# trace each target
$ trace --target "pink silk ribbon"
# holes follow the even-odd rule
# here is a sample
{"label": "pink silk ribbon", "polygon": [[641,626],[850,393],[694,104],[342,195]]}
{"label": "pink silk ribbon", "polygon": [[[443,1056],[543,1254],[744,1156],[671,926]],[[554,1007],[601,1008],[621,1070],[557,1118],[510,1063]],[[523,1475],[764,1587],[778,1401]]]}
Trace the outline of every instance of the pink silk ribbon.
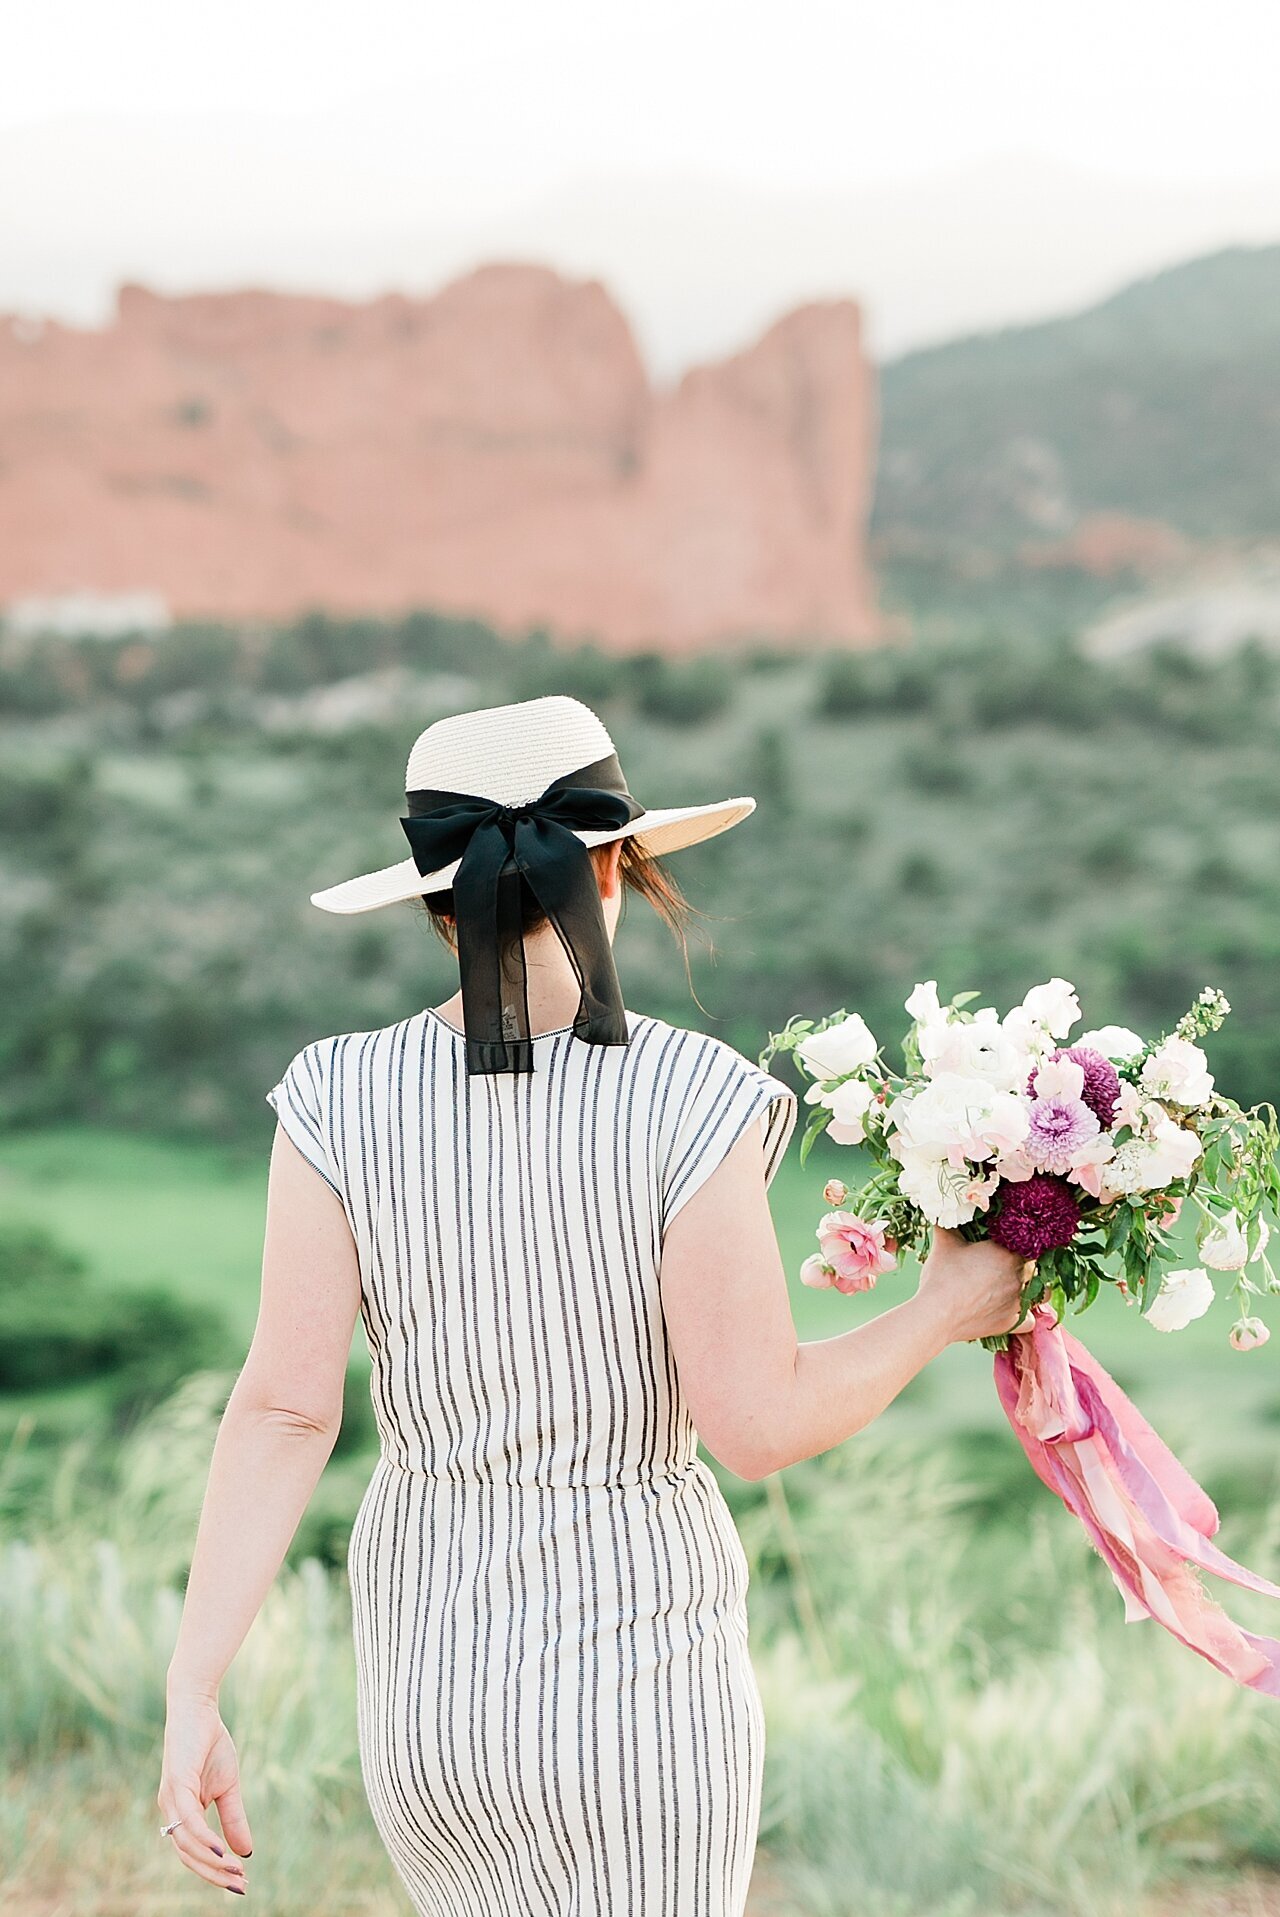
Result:
{"label": "pink silk ribbon", "polygon": [[1008,1349],[995,1355],[995,1382],[1004,1409],[1036,1473],[1081,1521],[1124,1597],[1126,1622],[1149,1616],[1240,1684],[1280,1698],[1280,1640],[1257,1636],[1239,1628],[1202,1587],[1196,1567],[1250,1590],[1280,1598],[1280,1587],[1237,1564],[1209,1541],[1219,1526],[1219,1511],[1104,1369],[1058,1321],[1052,1306],[1037,1304],[1029,1331],[1012,1334]]}

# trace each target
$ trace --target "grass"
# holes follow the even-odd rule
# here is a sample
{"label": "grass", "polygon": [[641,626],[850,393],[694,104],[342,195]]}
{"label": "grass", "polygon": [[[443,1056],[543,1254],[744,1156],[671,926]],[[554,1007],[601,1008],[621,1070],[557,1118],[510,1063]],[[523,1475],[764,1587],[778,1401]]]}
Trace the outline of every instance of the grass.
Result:
{"label": "grass", "polygon": [[[1125,1627],[1118,1594],[1076,1527],[1035,1482],[998,1412],[985,1353],[967,1345],[946,1352],[857,1440],[757,1487],[721,1475],[751,1563],[752,1647],[770,1724],[756,1917],[1132,1917],[1169,1917],[1173,1910],[1270,1912],[1280,1821],[1270,1781],[1280,1760],[1280,1715],[1149,1626]],[[45,1497],[18,1516],[1,1467],[0,1650],[5,1705],[0,1717],[0,1904],[18,1917],[110,1917],[127,1910],[186,1917],[208,1901],[153,1837],[165,1662],[216,1417],[232,1374],[201,1374],[107,1456],[93,1438],[93,1394],[62,1392],[24,1401],[38,1428],[59,1435]],[[224,1706],[239,1748],[256,1836],[252,1892],[278,1917],[323,1909],[388,1917],[409,1909],[373,1829],[360,1785],[342,1547],[368,1456],[336,1458],[227,1683]],[[267,1157],[76,1127],[7,1138],[0,1150],[0,1218],[45,1223],[85,1255],[104,1284],[164,1277],[192,1297],[217,1297],[244,1342],[255,1318]],[[1266,1573],[1280,1543],[1273,1429],[1278,1392],[1267,1357],[1230,1352],[1224,1311],[1167,1340],[1110,1300],[1083,1326],[1092,1345],[1224,1503],[1223,1545]],[[793,1149],[771,1191],[784,1262],[792,1275],[809,1245],[827,1175],[857,1176],[854,1157],[825,1145],[803,1169]],[[906,1294],[910,1276],[857,1299],[791,1286],[801,1336],[826,1337]],[[1232,1593],[1232,1610],[1250,1628],[1275,1628],[1262,1601]],[[1212,1902],[1221,1882],[1235,1902]]]}
{"label": "grass", "polygon": [[[1240,1690],[1149,1625],[1128,1627],[1103,1569],[1046,1503],[1025,1523],[994,1527],[995,1558],[978,1554],[964,1476],[947,1450],[902,1443],[882,1427],[763,1486],[730,1486],[751,1571],[751,1644],[769,1722],[758,1908],[797,1917],[1145,1917],[1188,1909],[1205,1874],[1249,1884],[1259,1913],[1280,1854],[1280,1812],[1272,1784],[1280,1758],[1280,1717],[1273,1701]],[[182,1917],[207,1907],[205,1888],[184,1873],[155,1835],[164,1668],[225,1376],[198,1375],[119,1447],[111,1497],[102,1498],[89,1446],[66,1453],[56,1496],[37,1528],[0,1527],[0,1664],[7,1694],[0,1733],[0,1903],[17,1917],[107,1917],[126,1910]],[[277,1917],[346,1912],[388,1917],[408,1909],[373,1832],[358,1773],[348,1597],[342,1576],[310,1559],[282,1570],[225,1683],[222,1709],[237,1744],[254,1843],[249,1892]]]}

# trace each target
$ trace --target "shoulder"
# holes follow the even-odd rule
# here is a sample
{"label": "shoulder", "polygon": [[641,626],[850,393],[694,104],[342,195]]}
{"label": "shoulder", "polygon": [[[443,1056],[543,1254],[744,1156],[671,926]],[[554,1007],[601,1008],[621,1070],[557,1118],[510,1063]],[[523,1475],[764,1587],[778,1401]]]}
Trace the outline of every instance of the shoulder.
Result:
{"label": "shoulder", "polygon": [[335,1067],[375,1057],[391,1058],[416,1033],[421,1033],[426,1021],[426,1012],[418,1012],[382,1026],[334,1032],[309,1040],[295,1053],[293,1063],[300,1063],[314,1071],[331,1072]]}
{"label": "shoulder", "polygon": [[766,1183],[771,1181],[782,1159],[797,1118],[797,1101],[794,1091],[724,1039],[655,1019],[633,1017],[633,1036],[656,1049],[664,1065],[657,1075],[662,1116],[659,1130],[664,1229],[751,1125],[762,1119]]}
{"label": "shoulder", "polygon": [[792,1089],[723,1038],[645,1015],[629,1014],[633,1037],[642,1037],[668,1061],[671,1075],[692,1084],[772,1090],[775,1096],[794,1099]]}
{"label": "shoulder", "polygon": [[265,1095],[282,1119],[287,1107],[317,1128],[327,1127],[332,1137],[336,1110],[349,1092],[379,1064],[398,1055],[411,1029],[422,1021],[421,1013],[382,1027],[332,1032],[308,1040],[295,1051],[284,1066],[275,1085]]}

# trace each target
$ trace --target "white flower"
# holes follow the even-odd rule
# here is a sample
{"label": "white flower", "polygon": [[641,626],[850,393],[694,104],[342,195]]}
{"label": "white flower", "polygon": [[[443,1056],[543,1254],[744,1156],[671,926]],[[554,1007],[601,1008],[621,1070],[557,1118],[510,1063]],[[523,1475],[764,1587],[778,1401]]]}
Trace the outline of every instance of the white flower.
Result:
{"label": "white flower", "polygon": [[1180,1330],[1207,1311],[1215,1297],[1212,1281],[1204,1269],[1197,1267],[1169,1272],[1163,1275],[1160,1289],[1145,1315],[1154,1328],[1166,1332]]}
{"label": "white flower", "polygon": [[799,1276],[802,1283],[813,1288],[829,1288],[832,1284],[834,1273],[818,1253],[807,1256],[800,1267]]}
{"label": "white flower", "polygon": [[1103,1202],[1111,1202],[1119,1193],[1110,1183],[1108,1170],[1117,1150],[1110,1135],[1099,1131],[1075,1157],[1068,1175],[1072,1181]]}
{"label": "white flower", "polygon": [[1030,1064],[1027,1052],[1002,1025],[993,1008],[980,1010],[971,1021],[932,1023],[920,1028],[919,1047],[924,1071],[930,1078],[946,1072],[982,1078],[1003,1092],[1024,1087]]}
{"label": "white flower", "polygon": [[939,1022],[944,1016],[938,993],[936,979],[922,983],[918,983],[905,1003],[905,1008],[917,1025]]}
{"label": "white flower", "polygon": [[1046,984],[1031,988],[1024,997],[1020,1010],[1029,1021],[1056,1039],[1064,1038],[1081,1014],[1081,1010],[1075,988],[1066,980],[1056,977]]}
{"label": "white flower", "polygon": [[1247,1261],[1248,1251],[1245,1233],[1237,1212],[1233,1209],[1214,1222],[1201,1241],[1200,1250],[1203,1265],[1215,1270],[1230,1271],[1241,1270]]}
{"label": "white flower", "polygon": [[[1105,1190],[1115,1195],[1162,1190],[1190,1173],[1202,1151],[1202,1143],[1195,1133],[1174,1123],[1166,1114],[1154,1118],[1145,1132],[1119,1146],[1104,1172]],[[1146,1108],[1149,1119],[1153,1108]]]}
{"label": "white flower", "polygon": [[877,1054],[878,1046],[862,1017],[856,1013],[821,1031],[809,1035],[796,1046],[796,1053],[804,1065],[816,1079],[829,1080],[840,1078],[870,1064]]}
{"label": "white flower", "polygon": [[1229,1335],[1229,1341],[1234,1349],[1241,1351],[1247,1351],[1258,1347],[1267,1342],[1271,1334],[1264,1321],[1255,1317],[1245,1316],[1234,1325]]}
{"label": "white flower", "polygon": [[1172,1037],[1165,1040],[1145,1063],[1140,1076],[1143,1087],[1158,1097],[1187,1108],[1198,1108],[1208,1103],[1213,1094],[1214,1078],[1207,1068],[1207,1059],[1202,1049],[1188,1040]]}
{"label": "white flower", "polygon": [[1081,1047],[1090,1049],[1113,1061],[1123,1061],[1134,1057],[1144,1049],[1145,1043],[1141,1037],[1127,1028],[1114,1025],[1109,1025],[1084,1033],[1076,1043]]}
{"label": "white flower", "polygon": [[953,1229],[972,1220],[978,1211],[985,1210],[999,1183],[999,1174],[994,1170],[985,1175],[966,1165],[957,1165],[923,1152],[909,1151],[904,1156],[898,1182],[901,1192],[917,1206],[931,1223]]}
{"label": "white flower", "polygon": [[1084,1070],[1075,1060],[1064,1057],[1056,1060],[1048,1059],[1036,1067],[1034,1094],[1035,1099],[1058,1099],[1074,1102],[1081,1101],[1084,1084]]}
{"label": "white flower", "polygon": [[890,1141],[895,1155],[901,1159],[906,1151],[936,1158],[982,1160],[1016,1149],[1026,1137],[1029,1121],[1026,1105],[1012,1094],[998,1090],[989,1081],[954,1073],[940,1073],[915,1093],[892,1103],[887,1120],[897,1133]]}
{"label": "white flower", "polygon": [[827,1127],[827,1135],[837,1144],[857,1144],[865,1137],[865,1117],[875,1098],[873,1088],[861,1080],[852,1077],[837,1086],[823,1099],[833,1115]]}

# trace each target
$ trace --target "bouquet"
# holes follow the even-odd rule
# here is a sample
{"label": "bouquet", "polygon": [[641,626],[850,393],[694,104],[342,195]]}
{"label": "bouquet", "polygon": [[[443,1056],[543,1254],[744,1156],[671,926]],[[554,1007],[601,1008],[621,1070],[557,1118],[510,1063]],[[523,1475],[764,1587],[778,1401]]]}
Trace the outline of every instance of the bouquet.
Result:
{"label": "bouquet", "polygon": [[[1199,1040],[1220,1028],[1231,1009],[1221,992],[1207,987],[1172,1032],[1151,1043],[1123,1027],[1107,1026],[1070,1037],[1082,1013],[1074,987],[1058,977],[1033,989],[1003,1018],[964,992],[943,1005],[934,980],[913,988],[901,1073],[890,1069],[862,1016],[841,1011],[821,1020],[792,1019],[761,1053],[762,1066],[789,1052],[810,1081],[802,1163],[820,1134],[863,1149],[871,1171],[857,1188],[831,1179],[813,1253],[800,1270],[803,1283],[851,1292],[868,1290],[937,1225],[998,1242],[1029,1262],[1017,1331],[988,1338],[1001,1402],[1036,1472],[1081,1519],[1125,1597],[1127,1618],[1152,1616],[1240,1682],[1280,1697],[1280,1642],[1240,1631],[1204,1593],[1194,1566],[1280,1598],[1280,1588],[1237,1565],[1209,1542],[1219,1523],[1217,1510],[1119,1389],[1061,1321],[1088,1308],[1108,1286],[1161,1333],[1182,1329],[1215,1302],[1214,1274],[1228,1275],[1237,1307],[1229,1341],[1240,1352],[1259,1348],[1270,1335],[1253,1302],[1280,1290],[1268,1253],[1271,1217],[1280,1212],[1279,1127],[1271,1105],[1243,1109],[1218,1089]],[[1192,1208],[1199,1263],[1175,1269],[1173,1231]]]}

